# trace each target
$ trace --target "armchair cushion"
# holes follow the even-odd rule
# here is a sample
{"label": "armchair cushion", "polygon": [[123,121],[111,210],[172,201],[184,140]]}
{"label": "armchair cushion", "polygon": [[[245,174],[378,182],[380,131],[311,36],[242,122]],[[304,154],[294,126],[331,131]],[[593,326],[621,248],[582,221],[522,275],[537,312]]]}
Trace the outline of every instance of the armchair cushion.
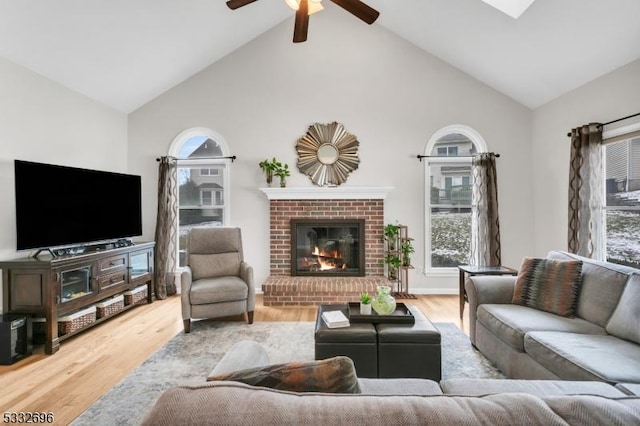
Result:
{"label": "armchair cushion", "polygon": [[252,368],[215,376],[208,376],[207,381],[236,381],[251,385],[271,388],[284,391],[301,392],[346,393],[360,393],[360,388],[353,361],[343,355],[327,359],[305,362],[293,362],[281,364],[275,364],[264,367]]}
{"label": "armchair cushion", "polygon": [[574,260],[557,260],[527,257],[523,261],[516,282],[512,303],[537,309],[567,317],[573,317],[576,306],[581,283],[581,272],[582,262]]}
{"label": "armchair cushion", "polygon": [[241,278],[233,276],[227,276],[229,277],[203,278],[192,283],[190,293],[190,303],[194,305],[243,300],[247,299],[248,293],[248,285]]}
{"label": "armchair cushion", "polygon": [[227,252],[229,253],[211,254],[191,254],[189,261],[192,271],[194,280],[198,280],[202,278],[212,278],[226,276],[239,276],[240,272],[240,264],[242,260],[239,252]]}

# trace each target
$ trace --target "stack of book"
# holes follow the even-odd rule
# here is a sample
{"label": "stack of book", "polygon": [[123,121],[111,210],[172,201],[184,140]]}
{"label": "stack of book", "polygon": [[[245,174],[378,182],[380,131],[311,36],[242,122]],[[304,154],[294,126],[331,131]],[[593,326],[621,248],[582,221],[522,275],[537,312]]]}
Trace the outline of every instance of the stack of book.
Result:
{"label": "stack of book", "polygon": [[322,317],[328,328],[333,328],[346,327],[350,326],[349,320],[342,312],[338,310],[332,311],[325,311],[322,313]]}

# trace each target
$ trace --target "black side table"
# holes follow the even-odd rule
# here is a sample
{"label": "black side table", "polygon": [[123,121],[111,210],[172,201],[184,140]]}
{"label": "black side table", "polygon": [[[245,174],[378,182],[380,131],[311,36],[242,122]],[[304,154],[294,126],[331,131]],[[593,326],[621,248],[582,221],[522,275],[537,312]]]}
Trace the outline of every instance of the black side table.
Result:
{"label": "black side table", "polygon": [[465,274],[470,276],[483,275],[509,275],[514,276],[518,274],[518,271],[512,268],[504,266],[484,266],[462,265],[458,265],[459,273],[459,292],[460,314],[460,318],[463,318],[464,305],[468,300],[464,284],[465,282]]}

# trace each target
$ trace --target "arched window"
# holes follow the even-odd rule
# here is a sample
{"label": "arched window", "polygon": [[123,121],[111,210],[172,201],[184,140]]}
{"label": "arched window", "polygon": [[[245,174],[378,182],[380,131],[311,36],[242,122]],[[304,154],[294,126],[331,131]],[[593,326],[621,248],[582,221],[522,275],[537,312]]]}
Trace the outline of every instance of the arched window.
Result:
{"label": "arched window", "polygon": [[469,127],[461,125],[452,125],[439,130],[431,137],[425,149],[426,161],[426,181],[425,236],[426,246],[425,271],[444,270],[441,268],[454,268],[461,264],[469,264],[471,244],[472,177],[471,162],[475,154],[487,151],[486,143],[477,131]]}
{"label": "arched window", "polygon": [[189,229],[194,226],[223,226],[229,223],[230,192],[228,159],[219,158],[229,156],[229,151],[226,143],[221,135],[209,129],[203,128],[193,128],[180,133],[173,141],[169,150],[169,155],[178,159],[178,225],[179,233],[178,253],[179,266],[184,266],[184,258],[182,254],[186,248],[186,235]]}

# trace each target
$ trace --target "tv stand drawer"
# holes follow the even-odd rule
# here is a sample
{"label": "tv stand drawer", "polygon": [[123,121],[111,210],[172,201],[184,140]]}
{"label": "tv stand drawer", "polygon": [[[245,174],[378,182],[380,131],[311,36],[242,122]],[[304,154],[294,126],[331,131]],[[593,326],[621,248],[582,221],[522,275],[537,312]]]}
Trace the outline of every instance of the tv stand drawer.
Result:
{"label": "tv stand drawer", "polygon": [[101,274],[106,272],[107,273],[120,269],[126,269],[127,265],[127,257],[126,253],[121,255],[111,256],[100,260],[99,265],[99,273]]}
{"label": "tv stand drawer", "polygon": [[124,284],[127,280],[127,270],[118,272],[98,277],[98,283],[100,291],[122,284]]}

